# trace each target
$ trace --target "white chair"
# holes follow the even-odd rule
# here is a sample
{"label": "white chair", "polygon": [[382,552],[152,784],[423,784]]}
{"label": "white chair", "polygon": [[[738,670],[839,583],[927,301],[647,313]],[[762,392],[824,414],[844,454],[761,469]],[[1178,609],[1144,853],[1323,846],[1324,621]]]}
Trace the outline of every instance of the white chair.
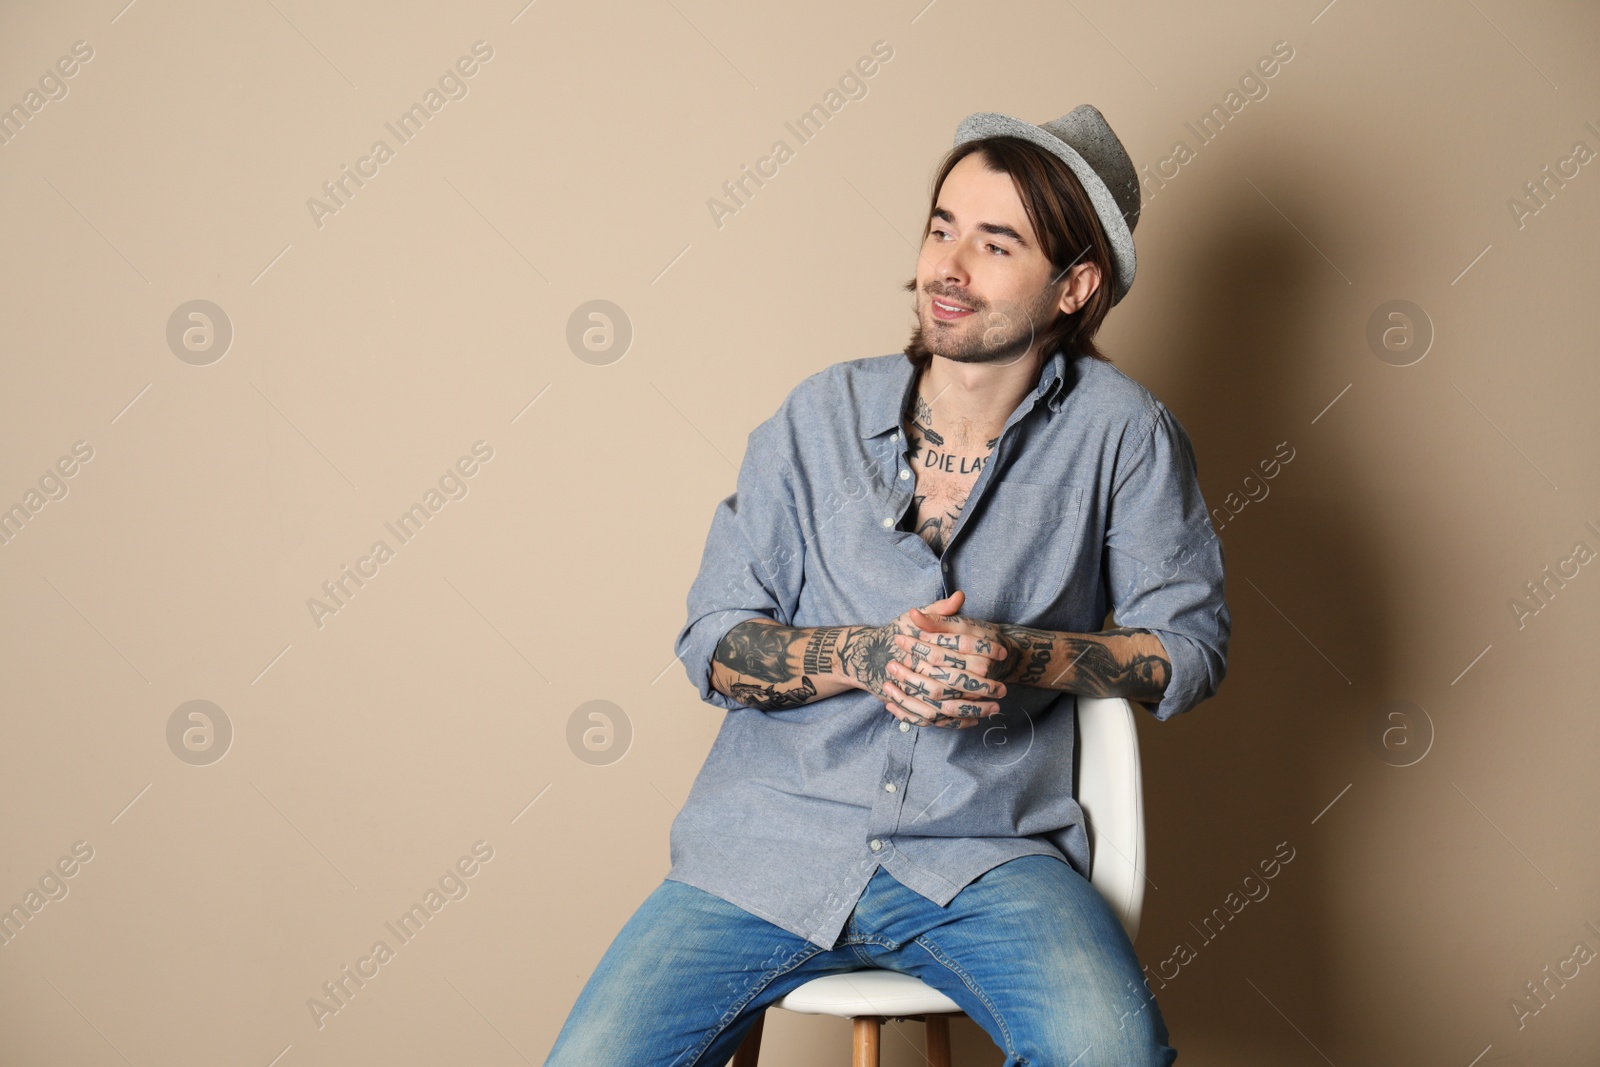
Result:
{"label": "white chair", "polygon": [[[1091,883],[1107,900],[1132,941],[1137,937],[1144,893],[1145,843],[1140,764],[1133,706],[1127,698],[1080,698],[1077,702],[1078,752],[1075,761],[1076,798],[1085,814],[1091,854]],[[776,1007],[803,1014],[822,1014],[853,1019],[853,1067],[878,1067],[880,1027],[886,1019],[913,1019],[925,1022],[927,1061],[934,1067],[950,1067],[949,1018],[963,1013],[954,1001],[910,975],[878,968],[821,977],[802,985],[775,1003]],[[733,1059],[733,1067],[757,1067],[764,1017],[759,1017]]]}

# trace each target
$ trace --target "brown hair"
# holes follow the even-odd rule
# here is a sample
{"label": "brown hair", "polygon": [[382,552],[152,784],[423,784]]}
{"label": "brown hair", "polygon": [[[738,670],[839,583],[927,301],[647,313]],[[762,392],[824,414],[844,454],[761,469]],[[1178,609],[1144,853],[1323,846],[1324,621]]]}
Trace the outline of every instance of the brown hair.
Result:
{"label": "brown hair", "polygon": [[[1109,244],[1090,199],[1075,174],[1061,159],[1028,141],[1010,136],[992,136],[965,142],[952,148],[941,163],[934,185],[922,238],[925,245],[941,189],[951,169],[965,156],[977,152],[991,172],[1011,175],[1042,250],[1057,272],[1051,281],[1058,281],[1069,267],[1086,260],[1099,266],[1101,282],[1088,300],[1073,313],[1058,313],[1054,321],[1039,335],[1046,360],[1060,347],[1070,358],[1080,354],[1111,363],[1093,340],[1112,304],[1115,270]],[[920,371],[933,356],[923,344],[920,320],[904,353]],[[918,291],[915,276],[903,286],[909,293]]]}

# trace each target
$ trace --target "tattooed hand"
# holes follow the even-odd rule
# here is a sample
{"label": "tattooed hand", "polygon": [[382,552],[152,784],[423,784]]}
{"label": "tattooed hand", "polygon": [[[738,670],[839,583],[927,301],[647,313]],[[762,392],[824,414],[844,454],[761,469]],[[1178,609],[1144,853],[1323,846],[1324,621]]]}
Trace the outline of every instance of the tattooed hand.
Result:
{"label": "tattooed hand", "polygon": [[[998,687],[1000,696],[1006,691],[1006,684],[1017,680],[1018,672],[1029,665],[1028,658],[1034,647],[1027,636],[1048,633],[1010,624],[1002,624],[958,615],[953,612],[938,614],[912,609],[921,634],[895,638],[897,646],[912,653],[910,664],[921,677],[976,689],[979,680]],[[974,655],[962,655],[961,650],[974,649]]]}
{"label": "tattooed hand", "polygon": [[965,728],[980,724],[982,718],[999,713],[997,699],[1006,694],[1006,687],[995,679],[996,661],[1010,654],[1006,646],[991,638],[934,629],[947,613],[953,615],[965,599],[960,590],[922,609],[912,608],[881,627],[853,628],[842,642],[843,669],[853,683],[877,696],[893,716],[913,724]]}

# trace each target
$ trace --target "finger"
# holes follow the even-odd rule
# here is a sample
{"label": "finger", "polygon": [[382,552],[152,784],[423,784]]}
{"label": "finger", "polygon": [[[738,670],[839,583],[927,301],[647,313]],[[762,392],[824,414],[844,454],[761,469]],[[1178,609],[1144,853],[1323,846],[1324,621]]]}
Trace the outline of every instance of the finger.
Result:
{"label": "finger", "polygon": [[945,713],[925,701],[909,694],[891,681],[884,681],[883,692],[902,709],[921,720],[918,726],[937,726]]}
{"label": "finger", "polygon": [[891,681],[884,684],[884,690],[907,710],[937,724],[939,719],[977,719],[976,710],[979,706],[969,703],[964,705],[974,710],[973,715],[952,715],[931,703],[912,695],[908,691]]}
{"label": "finger", "polygon": [[999,699],[1005,695],[1005,686],[1001,683],[965,670],[951,668],[925,660],[915,659],[911,665],[892,659],[887,670],[890,677],[901,682],[902,687],[925,699],[938,701],[961,700],[972,700],[981,696]]}
{"label": "finger", "polygon": [[924,717],[906,709],[885,691],[886,700],[884,707],[892,716],[903,721],[919,726],[930,725]]}
{"label": "finger", "polygon": [[981,719],[974,717],[953,717],[940,713],[933,717],[925,717],[907,709],[891,699],[885,706],[895,717],[918,726],[957,729],[964,729],[981,724]]}
{"label": "finger", "polygon": [[925,720],[913,713],[907,711],[897,703],[892,701],[885,704],[885,708],[893,716],[901,720],[918,726],[925,725]]}
{"label": "finger", "polygon": [[[936,629],[914,626],[914,633],[896,632],[895,638],[902,637],[938,648],[950,656],[974,655],[988,657],[995,660],[1006,659],[1010,654],[1004,643],[994,638],[992,630],[985,625],[970,623],[966,620],[959,620],[954,624],[957,628]],[[895,640],[903,648],[911,648],[904,641]]]}
{"label": "finger", "polygon": [[907,635],[935,647],[955,653],[972,652],[976,645],[976,637],[969,633],[936,630],[928,627],[914,627],[915,633]]}
{"label": "finger", "polygon": [[894,643],[907,652],[909,662],[891,659],[891,663],[900,662],[922,675],[948,684],[957,690],[956,695],[968,696],[979,692],[998,699],[1004,696],[1007,691],[1005,684],[989,676],[993,666],[992,660],[982,657],[971,657],[946,650],[937,649],[904,635],[895,635]]}
{"label": "finger", "polygon": [[890,679],[895,682],[899,690],[904,693],[931,705],[946,698],[944,691],[947,687],[896,662],[891,661],[892,665],[887,672]]}
{"label": "finger", "polygon": [[985,634],[979,634],[975,640],[975,650],[978,654],[992,656],[998,659],[1005,658],[1009,652],[1003,642],[996,640]]}
{"label": "finger", "polygon": [[997,700],[1003,696],[1005,691],[1004,683],[974,674],[967,671],[953,671],[945,681],[946,685],[958,691],[959,699],[974,700],[980,697],[990,697]]}
{"label": "finger", "polygon": [[906,658],[914,665],[919,667],[922,662],[935,662],[944,664],[951,653],[944,650],[934,648],[931,644],[909,635],[895,634],[891,642],[906,653]]}
{"label": "finger", "polygon": [[965,620],[960,620],[954,612],[948,613],[935,613],[923,609],[911,608],[909,614],[914,615],[913,622],[921,628],[937,631],[948,631],[955,630],[959,627],[965,625]]}
{"label": "finger", "polygon": [[960,669],[970,669],[968,656],[959,649],[936,648],[932,645],[909,635],[895,634],[892,639],[894,644],[906,651],[914,664],[924,661],[938,664],[942,666]]}
{"label": "finger", "polygon": [[974,725],[982,723],[985,719],[990,717],[990,713],[986,712],[983,705],[964,701],[958,698],[941,702],[942,713],[946,716],[960,721],[964,723]]}

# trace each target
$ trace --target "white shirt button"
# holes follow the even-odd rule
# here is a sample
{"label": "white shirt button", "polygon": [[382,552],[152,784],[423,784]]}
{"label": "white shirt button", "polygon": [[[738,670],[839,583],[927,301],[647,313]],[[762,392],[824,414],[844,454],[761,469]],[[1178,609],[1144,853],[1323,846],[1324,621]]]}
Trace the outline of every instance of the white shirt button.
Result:
{"label": "white shirt button", "polygon": [[891,434],[891,442],[897,441],[899,436],[897,431]]}
{"label": "white shirt button", "polygon": [[910,474],[909,470],[903,469],[899,471],[899,477],[902,481],[910,478]]}
{"label": "white shirt button", "polygon": [[885,517],[882,521],[882,526],[885,528],[893,527],[894,521],[892,517]]}
{"label": "white shirt button", "polygon": [[911,728],[911,723],[902,720],[899,724],[899,728],[901,732],[908,732]]}
{"label": "white shirt button", "polygon": [[884,783],[884,788],[886,792],[893,793],[896,791],[896,785],[892,782]]}
{"label": "white shirt button", "polygon": [[882,842],[878,839],[874,839],[869,842],[870,849],[874,851],[879,851],[882,847]]}

